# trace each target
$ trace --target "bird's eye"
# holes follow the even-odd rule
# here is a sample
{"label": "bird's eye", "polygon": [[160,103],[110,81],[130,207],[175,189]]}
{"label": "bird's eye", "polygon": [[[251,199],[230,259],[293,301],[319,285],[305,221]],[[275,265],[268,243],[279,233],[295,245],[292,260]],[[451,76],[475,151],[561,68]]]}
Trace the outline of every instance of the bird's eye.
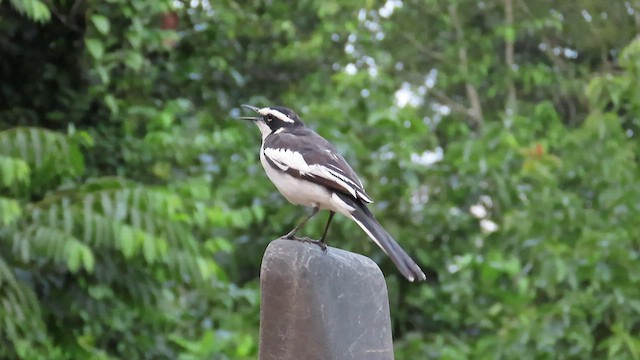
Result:
{"label": "bird's eye", "polygon": [[272,121],[273,119],[273,115],[267,115],[266,118],[268,121]]}

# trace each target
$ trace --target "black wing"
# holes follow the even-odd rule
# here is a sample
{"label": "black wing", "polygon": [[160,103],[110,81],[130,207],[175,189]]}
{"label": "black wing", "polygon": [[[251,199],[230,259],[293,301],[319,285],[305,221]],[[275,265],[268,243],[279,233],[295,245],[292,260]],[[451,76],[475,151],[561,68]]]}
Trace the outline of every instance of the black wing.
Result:
{"label": "black wing", "polygon": [[361,181],[346,161],[337,151],[333,145],[309,128],[298,128],[273,133],[266,137],[264,142],[263,151],[266,160],[273,167],[296,177],[322,185],[335,191],[343,192],[367,203],[373,202],[365,191]]}

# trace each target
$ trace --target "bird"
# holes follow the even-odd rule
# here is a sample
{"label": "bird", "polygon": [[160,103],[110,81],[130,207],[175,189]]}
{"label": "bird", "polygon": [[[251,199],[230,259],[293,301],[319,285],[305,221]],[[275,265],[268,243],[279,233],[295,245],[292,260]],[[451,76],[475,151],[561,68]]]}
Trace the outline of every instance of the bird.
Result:
{"label": "bird", "polygon": [[[344,158],[331,143],[306,125],[294,111],[284,106],[259,107],[243,104],[242,107],[255,112],[257,116],[248,116],[238,117],[239,120],[248,120],[254,122],[260,130],[262,137],[259,158],[267,176],[287,201],[293,204],[312,208],[312,213],[282,238],[316,243],[325,251],[328,230],[335,213],[340,213],[357,224],[392,260],[402,275],[412,282],[426,280],[425,274],[416,263],[378,222],[366,205],[374,202],[365,191],[361,180]],[[307,237],[299,238],[294,235],[321,210],[329,210],[329,217],[320,240],[313,240]]]}

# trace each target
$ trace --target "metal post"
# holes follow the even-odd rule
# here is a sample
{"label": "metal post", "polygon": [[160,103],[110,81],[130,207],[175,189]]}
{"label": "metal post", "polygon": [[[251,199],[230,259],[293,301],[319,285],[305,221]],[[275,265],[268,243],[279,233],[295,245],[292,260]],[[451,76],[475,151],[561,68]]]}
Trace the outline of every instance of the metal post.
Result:
{"label": "metal post", "polygon": [[265,251],[261,271],[260,360],[331,360],[394,360],[389,307],[385,280],[378,266],[370,259],[360,255],[330,247],[324,253],[317,245],[295,241],[279,239],[272,242]]}

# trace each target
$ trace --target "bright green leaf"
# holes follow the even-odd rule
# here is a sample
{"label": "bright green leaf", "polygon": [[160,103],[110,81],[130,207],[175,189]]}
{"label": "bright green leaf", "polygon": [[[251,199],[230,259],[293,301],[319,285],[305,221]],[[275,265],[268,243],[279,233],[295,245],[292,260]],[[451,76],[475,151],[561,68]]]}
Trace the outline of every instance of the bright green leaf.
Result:
{"label": "bright green leaf", "polygon": [[95,14],[91,16],[91,20],[95,26],[98,31],[104,35],[108,33],[110,29],[110,25],[109,20],[106,16],[99,14]]}
{"label": "bright green leaf", "polygon": [[89,52],[93,58],[97,60],[101,59],[104,54],[104,47],[103,43],[99,40],[94,38],[87,38],[89,39],[85,39],[85,44]]}

